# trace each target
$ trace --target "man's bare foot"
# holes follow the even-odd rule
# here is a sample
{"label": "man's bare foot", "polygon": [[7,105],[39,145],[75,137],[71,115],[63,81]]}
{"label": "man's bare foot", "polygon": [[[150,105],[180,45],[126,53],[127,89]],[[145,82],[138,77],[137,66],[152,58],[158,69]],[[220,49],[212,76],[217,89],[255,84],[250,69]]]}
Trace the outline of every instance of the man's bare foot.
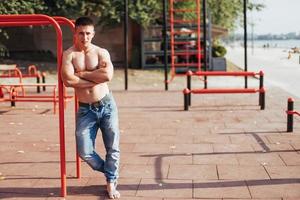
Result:
{"label": "man's bare foot", "polygon": [[120,198],[120,194],[117,190],[117,182],[113,182],[111,183],[107,183],[107,189],[108,195],[110,199],[118,199]]}

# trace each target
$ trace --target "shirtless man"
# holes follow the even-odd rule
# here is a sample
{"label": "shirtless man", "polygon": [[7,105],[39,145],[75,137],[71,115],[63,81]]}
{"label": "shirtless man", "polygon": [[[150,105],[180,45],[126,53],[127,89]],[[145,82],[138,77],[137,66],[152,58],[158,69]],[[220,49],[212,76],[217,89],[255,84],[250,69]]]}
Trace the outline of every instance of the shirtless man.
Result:
{"label": "shirtless man", "polygon": [[[107,191],[110,198],[115,199],[120,198],[120,193],[116,190],[117,184],[120,154],[119,143],[118,111],[113,97],[108,88],[107,82],[111,80],[113,75],[113,66],[108,51],[93,44],[91,42],[95,34],[93,22],[89,17],[79,17],[75,23],[75,34],[74,32],[75,41],[74,45],[65,51],[63,55],[62,68],[62,78],[65,86],[74,88],[79,101],[79,108],[76,119],[76,133],[77,149],[81,158],[89,164],[92,169],[104,173],[107,183]],[[102,137],[106,151],[105,159],[103,159],[95,152],[95,142],[98,130],[99,128],[102,133]]]}

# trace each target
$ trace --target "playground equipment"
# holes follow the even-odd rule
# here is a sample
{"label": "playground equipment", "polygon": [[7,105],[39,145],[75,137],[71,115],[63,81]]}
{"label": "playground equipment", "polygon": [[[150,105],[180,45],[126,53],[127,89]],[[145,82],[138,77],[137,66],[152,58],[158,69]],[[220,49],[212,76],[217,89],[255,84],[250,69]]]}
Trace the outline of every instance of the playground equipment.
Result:
{"label": "playground equipment", "polygon": [[[140,51],[141,59],[141,68],[144,69],[163,68],[165,64],[164,63],[165,56],[164,47],[164,28],[163,24],[156,24],[154,25],[149,25],[146,29],[142,29],[141,36],[141,53]],[[175,44],[174,53],[179,54],[174,57],[179,57],[181,62],[185,60],[186,57],[192,57],[195,62],[196,52],[195,45],[197,38],[192,32],[193,37],[189,36],[188,37],[189,33],[184,32],[184,30],[190,30],[194,31],[198,28],[196,23],[187,23],[192,20],[183,20],[180,24],[177,20],[174,24],[174,28],[183,30],[181,37],[176,36],[175,39],[183,43],[179,44]],[[167,50],[166,48],[167,60],[166,64],[170,69],[171,65],[171,42],[170,27],[171,29],[170,23],[166,26],[167,32]],[[209,16],[207,20],[208,25],[207,34],[208,53],[212,52],[211,51],[211,29]],[[201,38],[201,45],[204,49],[203,35]],[[184,53],[188,50],[190,54],[195,54],[193,55],[188,55]],[[211,57],[211,54],[207,56],[207,61],[209,61]],[[205,67],[205,63],[201,63],[203,68]],[[203,28],[203,22],[200,27]],[[189,44],[194,43],[193,46]],[[202,62],[205,60],[202,58]],[[204,36],[204,30],[203,33]]]}
{"label": "playground equipment", "polygon": [[1,75],[0,73],[0,78],[17,78],[19,79],[19,83],[23,83],[22,82],[23,75],[21,71],[17,66],[16,64],[0,64],[0,69]]}
{"label": "playground equipment", "polygon": [[[12,84],[4,84],[0,83],[1,96],[0,97],[2,102],[11,102],[11,106],[15,107],[17,102],[53,102],[53,111],[56,115],[56,105],[58,101],[58,95],[57,88],[56,84],[45,84],[45,73],[40,73],[35,65],[31,65],[27,67],[27,73],[23,73],[17,66],[17,64],[0,64],[0,71],[3,74],[0,74],[0,78],[18,78],[20,82],[16,84],[10,83]],[[31,88],[36,86],[37,90],[37,94],[41,92],[41,86],[45,92],[47,86],[48,87],[52,88],[52,93],[43,95],[29,95],[25,92],[25,88]],[[24,84],[23,79],[26,78],[36,78],[36,84]],[[66,109],[66,102],[70,101],[73,97],[64,93],[64,106]],[[5,96],[3,91],[7,91],[8,97]],[[43,83],[40,85],[41,78]],[[53,17],[59,20],[59,17]]]}
{"label": "playground equipment", "polygon": [[[171,77],[168,83],[169,83],[173,80],[175,76],[185,76],[187,71],[201,71],[201,59],[203,59],[201,44],[201,35],[200,4],[200,0],[194,0],[196,3],[196,7],[193,9],[178,9],[176,6],[177,1],[171,0],[169,1],[170,13],[170,33],[171,59]],[[183,14],[184,13],[188,13],[195,14],[196,18],[191,20],[183,19],[177,15]],[[195,29],[180,28],[179,30],[177,25],[191,23],[197,24]],[[179,49],[179,51],[175,52],[175,49]]]}
{"label": "playground equipment", "polygon": [[62,32],[59,24],[67,24],[71,26],[74,26],[72,22],[66,18],[60,17],[50,17],[46,15],[38,14],[33,15],[25,14],[23,15],[0,15],[0,26],[23,26],[36,25],[34,26],[43,25],[52,25],[55,30],[57,38],[57,60],[58,82],[58,92],[59,114],[59,125],[60,147],[60,157],[61,179],[61,196],[64,197],[67,195],[66,188],[66,167],[65,146],[65,137],[64,114],[64,93],[65,95],[63,83],[61,79],[61,75],[62,55],[63,51],[62,44]]}
{"label": "playground equipment", "polygon": [[[211,56],[211,26],[209,13],[206,12],[206,1],[194,0],[185,0],[186,1],[198,3],[194,9],[182,9],[176,8],[177,3],[183,2],[184,0],[178,1],[162,0],[163,4],[162,14],[163,20],[159,23],[149,26],[141,31],[141,47],[140,51],[141,59],[141,68],[143,69],[164,68],[165,73],[165,90],[168,90],[168,83],[177,75],[181,76],[189,70],[197,69],[197,59],[198,53],[197,48],[201,48],[201,68],[208,69],[212,59]],[[187,20],[182,18],[181,14],[184,13],[194,14],[196,18]],[[178,66],[175,67],[171,62],[172,52],[176,64],[179,59]],[[168,80],[168,69],[171,68],[171,80]],[[171,48],[172,37],[174,40],[173,52]],[[200,3],[202,3],[202,12],[200,12]],[[200,47],[197,43],[198,39],[200,42]],[[167,9],[167,3],[169,8],[169,13]],[[198,34],[198,29],[200,30],[200,34]],[[170,32],[172,28],[173,33]],[[172,4],[173,6],[171,11]]]}
{"label": "playground equipment", "polygon": [[[265,108],[265,90],[263,86],[263,72],[256,73],[247,71],[247,65],[246,63],[244,72],[231,72],[221,71],[214,72],[208,71],[207,64],[208,59],[207,58],[207,47],[206,16],[206,0],[178,0],[180,1],[173,0],[169,0],[170,17],[170,26],[171,68],[171,78],[166,82],[169,83],[177,76],[187,76],[187,80],[188,84],[187,88],[183,90],[184,96],[184,110],[188,110],[188,107],[191,103],[191,94],[205,94],[210,93],[210,94],[233,93],[259,93],[259,104],[262,110]],[[238,88],[231,89],[227,88],[221,89],[207,89],[207,78],[210,76],[241,76],[245,78],[245,88],[242,89]],[[204,83],[204,89],[191,89],[191,76],[203,77]],[[258,89],[252,88],[248,89],[247,82],[247,78],[250,76],[255,77],[256,75],[260,75],[260,84]],[[196,5],[194,9],[186,9],[178,8],[177,3],[187,2],[192,3],[193,1]],[[192,23],[196,24],[196,29],[189,29],[185,28],[177,29],[183,24],[187,24]],[[189,20],[182,18],[183,14],[184,13],[194,14],[195,18]],[[200,2],[202,2],[203,14],[203,20],[201,20],[200,7]],[[203,21],[203,33],[201,30],[201,21]],[[201,38],[203,34],[203,43],[201,43]],[[180,49],[180,52],[177,50]]]}
{"label": "playground equipment", "polygon": [[[23,73],[19,67],[17,67],[17,64],[0,64],[0,71],[2,71],[2,74],[0,74],[0,78],[17,78],[21,79],[26,78],[36,78],[36,82],[37,84],[41,82],[44,83],[46,82],[46,73],[38,71],[37,67],[34,65],[29,65],[27,68],[26,73]],[[37,92],[39,93],[41,92],[40,87],[37,87]],[[43,91],[45,91],[47,87],[43,87]],[[18,81],[21,82],[22,82],[22,80]]]}
{"label": "playground equipment", "polygon": [[[159,40],[163,43],[161,51],[159,54],[163,54],[163,58],[162,62],[164,67],[164,74],[165,90],[168,90],[168,54],[169,56],[168,48],[168,40],[169,38],[167,33],[168,29],[167,20],[167,0],[162,0],[163,6],[163,11],[162,16],[163,14],[162,38],[149,38],[149,40],[145,38],[142,39],[142,44],[145,42],[153,42]],[[202,0],[203,20],[203,42],[203,57],[206,58],[203,63],[204,69],[210,69],[207,66],[207,62],[211,63],[211,48],[210,35],[209,37],[210,30],[206,30],[211,28],[208,26],[212,24],[206,22],[209,21],[209,17],[207,20],[207,11],[206,0]],[[129,89],[128,88],[128,30],[128,0],[124,0],[124,41],[124,62],[125,86],[125,90]],[[244,35],[244,71],[248,71],[247,62],[247,0],[243,0],[243,13]],[[147,52],[143,50],[144,45],[141,46],[142,66],[146,66],[144,61],[147,54],[156,55],[157,52]],[[249,87],[248,86],[247,78],[245,75],[245,88]],[[178,0],[183,2],[184,0]]]}
{"label": "playground equipment", "polygon": [[296,111],[294,111],[294,100],[292,98],[288,98],[287,105],[287,109],[286,113],[287,115],[287,132],[293,132],[293,125],[294,119],[293,121],[293,116],[296,115],[300,116],[300,113]]}
{"label": "playground equipment", "polygon": [[[265,106],[265,91],[263,81],[264,74],[261,70],[259,73],[249,72],[202,72],[204,71],[195,72],[189,71],[187,74],[187,86],[188,87],[183,90],[184,98],[184,110],[188,110],[190,105],[191,105],[191,94],[219,94],[230,93],[234,94],[239,93],[259,93],[259,103],[261,110],[264,110]],[[259,86],[256,90],[256,88],[230,88],[216,89],[209,89],[205,88],[201,89],[191,89],[191,76],[232,76],[253,77],[257,77],[255,76],[259,75]]]}
{"label": "playground equipment", "polygon": [[[41,83],[33,84],[27,84],[21,83],[17,84],[0,84],[0,88],[2,88],[6,90],[9,95],[6,98],[4,94],[0,101],[7,102],[11,102],[11,106],[14,107],[16,106],[16,102],[52,102],[53,104],[53,113],[56,114],[56,110],[57,104],[59,100],[58,98],[57,85],[55,84],[39,84]],[[52,93],[49,94],[51,95],[33,95],[27,94],[25,88],[33,88],[31,87],[36,87],[40,88],[41,87],[45,87],[52,88]],[[64,98],[64,108],[66,108],[66,102],[68,102],[74,97],[72,96],[67,96],[65,93]]]}

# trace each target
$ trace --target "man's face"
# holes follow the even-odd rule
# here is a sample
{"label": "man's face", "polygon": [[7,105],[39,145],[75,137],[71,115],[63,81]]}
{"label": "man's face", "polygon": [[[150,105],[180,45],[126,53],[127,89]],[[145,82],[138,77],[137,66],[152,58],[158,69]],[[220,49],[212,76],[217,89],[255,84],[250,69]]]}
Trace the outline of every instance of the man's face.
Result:
{"label": "man's face", "polygon": [[89,25],[87,26],[78,26],[75,31],[75,40],[77,44],[83,47],[88,47],[90,45],[93,38],[95,34],[94,30],[94,26]]}

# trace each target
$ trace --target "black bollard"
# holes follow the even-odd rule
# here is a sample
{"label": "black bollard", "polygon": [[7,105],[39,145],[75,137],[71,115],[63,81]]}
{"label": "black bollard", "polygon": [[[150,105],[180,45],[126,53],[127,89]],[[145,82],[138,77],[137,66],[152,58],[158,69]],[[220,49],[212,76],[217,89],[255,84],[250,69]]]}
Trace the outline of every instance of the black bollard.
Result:
{"label": "black bollard", "polygon": [[189,108],[189,103],[190,99],[189,101],[190,98],[189,98],[191,94],[190,90],[187,88],[183,90],[184,98],[184,109],[186,112]]}
{"label": "black bollard", "polygon": [[16,90],[12,89],[12,93],[11,102],[11,107],[15,107],[16,105],[15,99],[16,99],[15,95],[15,91]]}
{"label": "black bollard", "polygon": [[[191,89],[191,76],[189,75],[187,75],[187,87],[190,91]],[[189,93],[188,96],[189,97],[188,100],[188,104],[190,107],[191,103],[191,93]]]}
{"label": "black bollard", "polygon": [[[45,74],[42,73],[42,83],[45,84],[46,83],[46,79]],[[46,86],[43,86],[43,91],[46,91]]]}
{"label": "black bollard", "polygon": [[[41,77],[37,76],[36,79],[37,84],[41,83],[40,82],[40,78]],[[37,86],[37,93],[40,93],[40,86]]]}
{"label": "black bollard", "polygon": [[[190,92],[191,88],[191,78],[193,74],[193,72],[189,70],[186,75],[187,75],[187,88]],[[188,106],[191,106],[191,93],[189,93],[188,96]]]}
{"label": "black bollard", "polygon": [[259,84],[259,104],[261,108],[261,110],[264,110],[265,108],[265,97],[264,82],[264,74],[261,70],[259,73],[260,77]]}
{"label": "black bollard", "polygon": [[294,109],[294,100],[291,98],[288,99],[287,110],[287,132],[293,132],[293,113],[292,113]]}
{"label": "black bollard", "polygon": [[266,90],[262,89],[264,91],[260,92],[260,106],[261,110],[264,110],[265,108],[265,91]]}

